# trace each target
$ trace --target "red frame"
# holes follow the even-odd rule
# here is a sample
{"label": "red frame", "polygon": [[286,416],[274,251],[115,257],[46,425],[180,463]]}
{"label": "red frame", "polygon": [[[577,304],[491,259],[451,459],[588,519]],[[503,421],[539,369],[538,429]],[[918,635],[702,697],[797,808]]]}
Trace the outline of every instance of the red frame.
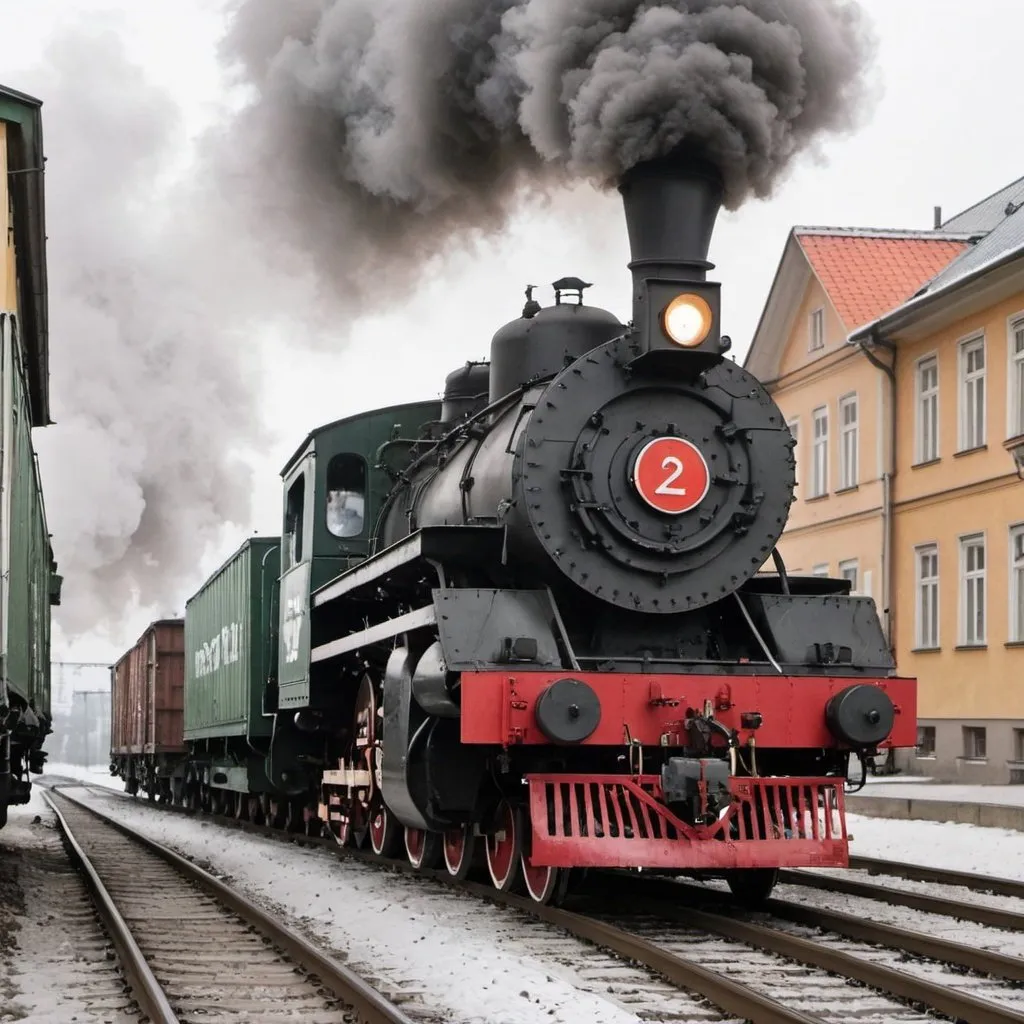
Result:
{"label": "red frame", "polygon": [[[687,825],[662,804],[658,776],[528,774],[531,830],[530,863],[537,866],[716,870],[805,866],[848,867],[848,846],[842,778],[729,778],[732,801],[722,817],[710,825]],[[739,834],[731,835],[734,821]]]}
{"label": "red frame", "polygon": [[[728,728],[737,730],[741,747],[754,737],[758,748],[836,748],[842,746],[828,730],[823,709],[831,696],[856,683],[874,685],[886,692],[897,710],[892,733],[879,747],[915,747],[917,740],[917,706],[916,679],[904,678],[762,675],[690,675],[514,671],[461,672],[461,741],[466,744],[509,745],[551,745],[536,723],[533,707],[549,684],[567,677],[586,682],[596,693],[601,705],[601,721],[582,745],[620,746],[636,740],[646,746],[683,746],[683,724],[688,708],[702,714],[706,700],[712,702],[715,717]],[[741,714],[758,711],[764,720],[757,730],[742,728]]]}

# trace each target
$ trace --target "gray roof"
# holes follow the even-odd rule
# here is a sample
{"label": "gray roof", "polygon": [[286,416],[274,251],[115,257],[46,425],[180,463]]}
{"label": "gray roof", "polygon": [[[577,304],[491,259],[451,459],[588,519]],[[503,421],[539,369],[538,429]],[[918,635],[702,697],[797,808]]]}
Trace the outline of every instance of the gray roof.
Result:
{"label": "gray roof", "polygon": [[962,253],[922,288],[918,294],[928,294],[953,285],[958,280],[969,276],[1004,255],[1024,248],[1024,210],[1003,217],[990,233]]}
{"label": "gray roof", "polygon": [[1005,217],[1008,204],[1019,205],[1024,199],[1024,176],[1006,186],[941,224],[941,230],[956,232],[987,233],[993,231]]}

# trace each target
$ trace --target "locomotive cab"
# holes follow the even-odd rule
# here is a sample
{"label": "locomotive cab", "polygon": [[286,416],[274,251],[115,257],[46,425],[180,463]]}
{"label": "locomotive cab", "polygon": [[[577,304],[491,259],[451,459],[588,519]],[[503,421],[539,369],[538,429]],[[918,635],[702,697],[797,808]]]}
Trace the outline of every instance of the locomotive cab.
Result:
{"label": "locomotive cab", "polygon": [[303,792],[311,786],[308,767],[323,745],[315,733],[323,716],[345,702],[337,687],[316,687],[310,672],[310,592],[364,560],[371,550],[375,521],[393,482],[387,471],[394,449],[406,453],[417,444],[423,423],[438,420],[441,409],[437,401],[389,407],[342,419],[312,430],[282,469],[283,503],[276,687],[271,686],[267,709],[278,708],[267,774],[275,787],[286,793]]}

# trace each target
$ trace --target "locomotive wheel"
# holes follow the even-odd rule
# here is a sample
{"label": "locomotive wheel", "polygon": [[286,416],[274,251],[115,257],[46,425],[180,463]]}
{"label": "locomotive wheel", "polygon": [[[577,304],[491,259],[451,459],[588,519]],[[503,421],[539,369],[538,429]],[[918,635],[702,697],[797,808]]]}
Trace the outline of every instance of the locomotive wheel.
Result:
{"label": "locomotive wheel", "polygon": [[319,816],[318,807],[307,803],[303,807],[304,829],[305,835],[310,838],[317,838],[321,837],[323,830],[323,823]]}
{"label": "locomotive wheel", "polygon": [[417,869],[429,870],[437,866],[442,850],[442,838],[440,833],[430,832],[420,829],[405,827],[405,848],[410,864]]}
{"label": "locomotive wheel", "polygon": [[464,880],[468,875],[472,867],[476,845],[476,838],[473,834],[471,824],[447,830],[443,835],[443,850],[445,866],[449,875],[456,880]]}
{"label": "locomotive wheel", "polygon": [[533,866],[529,864],[527,856],[524,852],[521,856],[521,866],[524,884],[528,894],[533,901],[542,904],[554,903],[558,906],[564,898],[568,887],[569,877],[569,869],[553,867]]}
{"label": "locomotive wheel", "polygon": [[370,811],[369,832],[371,847],[375,855],[382,858],[394,856],[400,840],[399,831],[400,827],[392,814],[382,800],[378,799]]}
{"label": "locomotive wheel", "polygon": [[731,892],[738,902],[749,907],[756,907],[769,898],[778,878],[778,868],[758,868],[756,869],[739,869],[726,872],[726,880]]}
{"label": "locomotive wheel", "polygon": [[502,800],[495,816],[496,833],[486,836],[486,859],[492,882],[499,891],[506,892],[511,891],[519,881],[520,875],[522,847],[522,833],[520,816],[507,801]]}
{"label": "locomotive wheel", "polygon": [[247,811],[248,819],[256,824],[263,824],[263,810],[259,795],[252,794],[247,797],[248,806]]}

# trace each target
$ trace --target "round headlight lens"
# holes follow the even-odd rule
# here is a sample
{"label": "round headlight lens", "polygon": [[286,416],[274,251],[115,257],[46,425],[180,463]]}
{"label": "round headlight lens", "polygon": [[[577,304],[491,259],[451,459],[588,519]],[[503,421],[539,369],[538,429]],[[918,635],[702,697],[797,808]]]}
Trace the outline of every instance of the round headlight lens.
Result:
{"label": "round headlight lens", "polygon": [[662,322],[663,330],[670,340],[683,347],[694,347],[702,343],[709,334],[712,324],[712,312],[707,302],[699,296],[692,294],[682,294],[672,300],[662,313]]}

